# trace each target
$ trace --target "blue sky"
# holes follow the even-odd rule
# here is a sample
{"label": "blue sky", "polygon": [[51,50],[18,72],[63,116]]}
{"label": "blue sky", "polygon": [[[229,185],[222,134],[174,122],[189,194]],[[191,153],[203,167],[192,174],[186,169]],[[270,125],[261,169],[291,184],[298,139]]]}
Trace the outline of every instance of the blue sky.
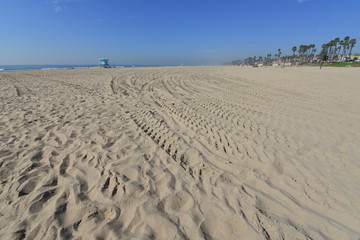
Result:
{"label": "blue sky", "polygon": [[269,53],[274,54],[279,47],[286,54],[291,54],[291,48],[295,45],[315,43],[319,50],[322,44],[336,37],[342,38],[347,35],[359,41],[353,52],[360,52],[360,0],[207,0],[91,0],[2,0],[0,11],[1,32],[0,37],[0,65],[23,64],[96,64],[99,57],[108,57],[113,64],[179,65],[177,64],[193,65],[214,64],[250,56],[263,56]]}

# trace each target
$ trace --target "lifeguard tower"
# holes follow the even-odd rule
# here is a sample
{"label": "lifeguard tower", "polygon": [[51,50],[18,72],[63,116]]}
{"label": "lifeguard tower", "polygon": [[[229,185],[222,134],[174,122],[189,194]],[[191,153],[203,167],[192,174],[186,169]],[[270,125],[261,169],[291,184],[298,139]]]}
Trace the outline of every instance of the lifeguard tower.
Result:
{"label": "lifeguard tower", "polygon": [[108,64],[109,59],[104,58],[100,58],[99,61],[100,68],[101,67],[106,68],[110,68],[109,62]]}

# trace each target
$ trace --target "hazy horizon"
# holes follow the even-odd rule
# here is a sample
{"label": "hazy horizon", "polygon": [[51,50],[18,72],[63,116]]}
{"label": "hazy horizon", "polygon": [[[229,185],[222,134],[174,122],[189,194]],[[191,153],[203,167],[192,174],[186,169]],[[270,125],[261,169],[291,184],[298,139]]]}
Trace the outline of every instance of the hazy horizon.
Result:
{"label": "hazy horizon", "polygon": [[[2,4],[0,21],[4,23],[0,40],[0,65],[86,65],[97,64],[99,58],[104,57],[109,58],[111,64],[148,65],[211,65],[251,56],[263,56],[269,53],[274,54],[279,47],[284,55],[292,53],[290,48],[304,44],[316,44],[319,53],[322,44],[338,37],[342,38],[346,36],[360,40],[360,31],[356,24],[359,20],[360,0],[345,0],[341,2],[333,0],[280,0],[275,2],[264,0],[241,3],[234,0],[221,2],[217,1],[195,2],[186,0],[181,2],[155,1],[150,2],[141,0],[129,2],[89,0],[46,0],[33,2],[22,0],[5,0]],[[358,43],[352,53],[360,53],[360,48]]]}

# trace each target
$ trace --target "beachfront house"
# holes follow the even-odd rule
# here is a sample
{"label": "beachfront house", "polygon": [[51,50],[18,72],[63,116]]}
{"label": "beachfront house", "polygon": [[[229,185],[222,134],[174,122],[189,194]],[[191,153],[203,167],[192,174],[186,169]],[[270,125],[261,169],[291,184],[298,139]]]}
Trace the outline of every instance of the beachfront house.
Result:
{"label": "beachfront house", "polygon": [[110,68],[109,62],[108,64],[109,59],[104,58],[100,58],[99,61],[100,68],[101,67],[106,68]]}

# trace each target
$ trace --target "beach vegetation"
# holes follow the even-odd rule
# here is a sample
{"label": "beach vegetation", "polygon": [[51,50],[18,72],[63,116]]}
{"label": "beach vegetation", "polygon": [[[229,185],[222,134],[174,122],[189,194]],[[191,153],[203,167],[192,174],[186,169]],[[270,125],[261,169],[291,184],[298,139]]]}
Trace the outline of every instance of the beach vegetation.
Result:
{"label": "beach vegetation", "polygon": [[[298,46],[291,47],[292,55],[282,55],[281,48],[278,48],[275,54],[267,53],[263,58],[262,56],[256,57],[256,56],[243,59],[235,60],[227,63],[224,65],[248,65],[252,66],[257,65],[265,66],[280,65],[284,66],[287,65],[307,65],[317,63],[326,63],[322,66],[349,66],[349,60],[355,60],[359,58],[358,56],[352,55],[352,51],[357,43],[357,39],[353,38],[349,36],[345,36],[342,40],[338,37],[326,43],[322,44],[319,53],[317,54],[318,50],[315,44],[302,44]],[[350,66],[354,66],[357,64],[350,64]]]}

